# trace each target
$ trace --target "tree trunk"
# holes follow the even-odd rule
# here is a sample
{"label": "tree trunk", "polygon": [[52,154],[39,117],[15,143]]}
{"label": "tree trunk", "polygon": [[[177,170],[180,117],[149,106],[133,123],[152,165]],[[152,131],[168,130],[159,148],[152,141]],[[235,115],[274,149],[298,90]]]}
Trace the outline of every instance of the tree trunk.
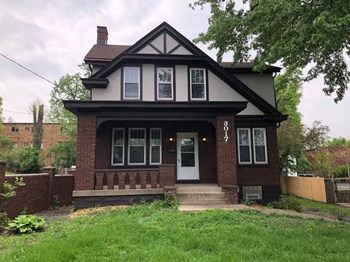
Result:
{"label": "tree trunk", "polygon": [[44,109],[44,105],[40,104],[38,104],[38,115],[37,113],[37,109],[36,105],[33,105],[33,148],[38,149],[42,148],[41,147],[43,131],[43,123]]}

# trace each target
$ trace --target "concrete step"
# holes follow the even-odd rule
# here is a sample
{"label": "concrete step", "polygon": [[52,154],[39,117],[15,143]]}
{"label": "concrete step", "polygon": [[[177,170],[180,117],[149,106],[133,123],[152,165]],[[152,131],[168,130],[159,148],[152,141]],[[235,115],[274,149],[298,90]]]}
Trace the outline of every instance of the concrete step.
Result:
{"label": "concrete step", "polygon": [[177,197],[179,200],[180,201],[183,199],[191,199],[195,200],[197,199],[201,199],[205,200],[206,199],[211,200],[209,199],[216,200],[214,199],[221,200],[225,200],[225,194],[222,192],[202,192],[196,193],[190,192],[192,193],[177,193]]}
{"label": "concrete step", "polygon": [[225,200],[221,199],[181,199],[183,200],[179,200],[180,205],[224,205],[229,204],[228,200],[224,199]]}
{"label": "concrete step", "polygon": [[177,193],[198,193],[215,192],[223,192],[221,187],[215,186],[189,186],[185,187],[177,187]]}

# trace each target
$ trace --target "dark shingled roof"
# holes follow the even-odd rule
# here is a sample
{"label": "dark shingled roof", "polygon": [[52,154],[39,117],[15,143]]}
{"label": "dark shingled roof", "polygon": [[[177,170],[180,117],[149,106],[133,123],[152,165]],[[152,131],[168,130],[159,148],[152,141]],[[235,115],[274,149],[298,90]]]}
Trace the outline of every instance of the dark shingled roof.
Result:
{"label": "dark shingled roof", "polygon": [[124,51],[130,47],[129,45],[94,45],[90,50],[85,57],[84,61],[110,61],[114,59],[117,56],[124,52]]}

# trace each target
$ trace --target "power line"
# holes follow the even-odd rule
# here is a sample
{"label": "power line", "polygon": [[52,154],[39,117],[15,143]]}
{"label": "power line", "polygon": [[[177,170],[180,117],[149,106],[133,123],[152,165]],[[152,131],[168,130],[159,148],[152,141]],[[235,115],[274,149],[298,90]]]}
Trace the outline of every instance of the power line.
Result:
{"label": "power line", "polygon": [[8,112],[22,114],[30,114],[31,116],[31,113],[28,113],[16,111],[6,110],[1,110],[4,112]]}
{"label": "power line", "polygon": [[0,51],[0,55],[6,59],[14,63],[24,69],[35,75],[44,80],[48,82],[53,85],[58,87],[59,86],[55,83],[42,76],[28,68],[19,63],[3,54]]}

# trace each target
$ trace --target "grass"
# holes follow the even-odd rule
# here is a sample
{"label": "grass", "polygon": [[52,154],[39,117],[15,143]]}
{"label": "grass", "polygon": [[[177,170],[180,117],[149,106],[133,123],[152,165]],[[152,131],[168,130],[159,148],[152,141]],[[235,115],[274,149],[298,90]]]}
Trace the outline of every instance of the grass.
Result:
{"label": "grass", "polygon": [[151,204],[114,211],[108,209],[103,213],[95,213],[85,217],[67,218],[61,221],[57,221],[50,225],[45,232],[21,236],[0,237],[0,261],[319,261],[350,261],[350,253],[348,246],[350,239],[350,225],[339,222],[331,222],[276,215],[266,215],[254,210],[228,211],[216,210],[201,212],[194,214],[182,213],[172,209],[166,209]]}
{"label": "grass", "polygon": [[301,198],[293,196],[287,195],[282,196],[287,199],[291,202],[297,202],[301,207],[304,212],[307,211],[314,211],[319,212],[328,213],[332,215],[337,216],[341,214],[345,217],[350,217],[350,209],[339,206],[332,204],[315,201]]}

